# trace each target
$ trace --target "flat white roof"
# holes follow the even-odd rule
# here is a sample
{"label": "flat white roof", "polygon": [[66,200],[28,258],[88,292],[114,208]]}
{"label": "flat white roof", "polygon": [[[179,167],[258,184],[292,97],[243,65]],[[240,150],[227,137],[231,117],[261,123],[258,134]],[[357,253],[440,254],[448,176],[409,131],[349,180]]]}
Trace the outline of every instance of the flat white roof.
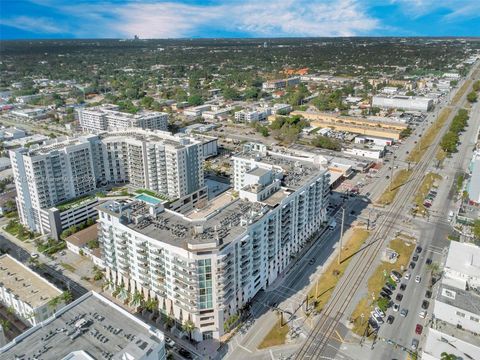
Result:
{"label": "flat white roof", "polygon": [[457,241],[451,241],[450,244],[449,250],[445,266],[445,268],[454,271],[473,277],[480,277],[480,247],[472,244],[456,242]]}
{"label": "flat white roof", "polygon": [[440,359],[443,352],[455,355],[460,359],[466,359],[466,355],[469,355],[468,359],[478,359],[478,355],[480,354],[480,347],[453,336],[444,333],[435,329],[429,328],[423,350],[422,358],[425,353],[437,359]]}
{"label": "flat white roof", "polygon": [[0,256],[0,282],[2,283],[2,287],[7,289],[13,294],[17,296],[22,302],[27,303],[34,309],[39,307],[47,303],[52,299],[62,294],[62,291],[9,255],[5,254],[5,255]]}

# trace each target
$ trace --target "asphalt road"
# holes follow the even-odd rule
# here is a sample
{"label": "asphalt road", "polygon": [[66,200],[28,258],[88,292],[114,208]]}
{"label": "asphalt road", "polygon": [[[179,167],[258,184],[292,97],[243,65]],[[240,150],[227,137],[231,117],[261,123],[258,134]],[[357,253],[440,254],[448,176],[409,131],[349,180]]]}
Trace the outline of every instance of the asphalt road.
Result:
{"label": "asphalt road", "polygon": [[[56,285],[63,290],[70,290],[75,299],[88,292],[88,290],[63,274],[61,270],[57,270],[46,264],[43,264],[40,269],[33,269],[42,276]],[[26,265],[29,266],[28,261],[31,257],[30,253],[29,253],[21,247],[12,242],[8,239],[1,235],[0,236],[0,249]]]}

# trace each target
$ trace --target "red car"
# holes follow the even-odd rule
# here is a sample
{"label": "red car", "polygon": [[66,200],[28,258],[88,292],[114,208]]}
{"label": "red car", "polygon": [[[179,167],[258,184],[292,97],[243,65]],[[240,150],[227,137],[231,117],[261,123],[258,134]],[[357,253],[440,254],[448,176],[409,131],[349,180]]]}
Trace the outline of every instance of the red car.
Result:
{"label": "red car", "polygon": [[416,334],[421,335],[423,330],[423,326],[419,324],[417,324],[415,330]]}

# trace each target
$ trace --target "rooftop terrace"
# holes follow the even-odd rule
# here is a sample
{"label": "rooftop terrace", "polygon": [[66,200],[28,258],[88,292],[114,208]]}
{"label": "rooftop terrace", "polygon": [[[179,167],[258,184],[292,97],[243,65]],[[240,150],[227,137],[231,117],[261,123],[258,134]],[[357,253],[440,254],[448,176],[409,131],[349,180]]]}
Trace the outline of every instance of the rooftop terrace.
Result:
{"label": "rooftop terrace", "polygon": [[100,205],[99,209],[120,218],[121,222],[133,230],[149,237],[178,247],[187,248],[192,245],[205,245],[220,246],[234,240],[246,230],[248,224],[257,220],[267,212],[268,208],[260,204],[239,200],[226,200],[224,196],[221,201],[211,203],[209,207],[197,212],[192,212],[191,217],[168,210],[164,210],[155,215],[151,213],[152,205],[139,201],[127,201],[121,202],[110,201]]}

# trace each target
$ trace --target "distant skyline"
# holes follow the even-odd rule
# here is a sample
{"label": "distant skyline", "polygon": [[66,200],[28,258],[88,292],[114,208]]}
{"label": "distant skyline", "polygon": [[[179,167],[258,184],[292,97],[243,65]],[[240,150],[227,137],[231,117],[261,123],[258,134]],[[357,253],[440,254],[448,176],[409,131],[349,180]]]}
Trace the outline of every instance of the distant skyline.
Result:
{"label": "distant skyline", "polygon": [[259,0],[183,0],[160,1],[146,0],[77,0],[0,0],[0,39],[25,39],[110,38],[131,38],[135,35],[144,38],[276,37],[353,36],[480,36],[480,0],[275,0],[271,1]]}

